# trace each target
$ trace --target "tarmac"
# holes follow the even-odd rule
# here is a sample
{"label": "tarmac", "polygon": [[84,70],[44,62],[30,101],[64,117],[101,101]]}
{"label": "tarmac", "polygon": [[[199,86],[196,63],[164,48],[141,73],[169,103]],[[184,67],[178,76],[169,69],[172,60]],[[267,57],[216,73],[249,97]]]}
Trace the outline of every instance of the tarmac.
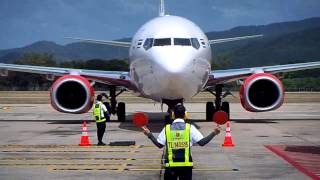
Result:
{"label": "tarmac", "polygon": [[[91,116],[91,112],[80,115],[73,115],[56,112],[47,104],[0,104],[0,179],[135,179],[159,179],[163,178],[162,160],[163,150],[155,147],[151,142],[141,131],[133,125],[131,119],[134,112],[139,111],[146,112],[149,117],[149,127],[156,137],[163,126],[163,114],[160,104],[146,103],[127,103],[127,122],[123,123],[112,121],[108,123],[104,141],[108,143],[116,141],[135,141],[137,145],[131,146],[79,147],[83,120],[87,120],[90,142],[96,145],[96,127]],[[192,153],[194,162],[193,179],[302,179],[319,178],[320,172],[320,114],[320,103],[293,103],[285,104],[277,111],[262,113],[248,113],[237,103],[231,103],[231,126],[232,140],[236,147],[226,148],[221,146],[224,140],[225,132],[221,132],[216,138],[204,147],[196,146],[192,147]],[[205,103],[186,103],[190,121],[205,135],[209,134],[216,125],[212,122],[205,122]],[[303,157],[311,157],[307,161]],[[300,147],[304,147],[302,151]]]}

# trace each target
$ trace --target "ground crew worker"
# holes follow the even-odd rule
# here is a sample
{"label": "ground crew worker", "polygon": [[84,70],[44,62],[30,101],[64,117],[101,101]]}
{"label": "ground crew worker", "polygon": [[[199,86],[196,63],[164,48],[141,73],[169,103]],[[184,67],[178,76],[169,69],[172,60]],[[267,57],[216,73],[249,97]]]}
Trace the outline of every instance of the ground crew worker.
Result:
{"label": "ground crew worker", "polygon": [[220,133],[220,128],[217,128],[205,138],[203,136],[194,126],[184,122],[187,117],[186,108],[182,105],[177,105],[174,109],[174,115],[175,119],[172,124],[167,124],[160,133],[157,139],[156,139],[147,127],[143,127],[144,132],[148,137],[157,147],[161,148],[166,146],[165,167],[164,180],[174,180],[179,178],[181,180],[192,180],[192,171],[193,165],[191,153],[191,146],[195,143],[199,144],[200,146],[204,146],[209,142],[217,135]]}
{"label": "ground crew worker", "polygon": [[[110,108],[111,102],[109,96],[105,93],[101,93],[101,96],[104,97],[105,97],[105,101],[103,103],[106,107],[108,111],[109,114],[111,111],[111,106]],[[106,117],[108,118],[106,120],[107,122],[110,121],[110,115]]]}
{"label": "ground crew worker", "polygon": [[102,141],[104,133],[105,133],[106,125],[106,118],[108,118],[109,114],[107,109],[105,105],[102,102],[102,95],[98,95],[96,99],[96,102],[94,106],[93,113],[94,118],[96,122],[97,128],[97,132],[98,144],[96,145],[101,146],[105,145],[106,144]]}

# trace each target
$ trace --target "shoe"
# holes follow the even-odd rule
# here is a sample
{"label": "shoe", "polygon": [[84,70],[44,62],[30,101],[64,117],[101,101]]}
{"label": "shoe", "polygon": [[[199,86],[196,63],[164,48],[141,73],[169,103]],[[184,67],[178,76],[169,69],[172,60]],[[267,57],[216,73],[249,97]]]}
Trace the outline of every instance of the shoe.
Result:
{"label": "shoe", "polygon": [[105,146],[106,144],[102,142],[100,142],[96,145],[99,146]]}

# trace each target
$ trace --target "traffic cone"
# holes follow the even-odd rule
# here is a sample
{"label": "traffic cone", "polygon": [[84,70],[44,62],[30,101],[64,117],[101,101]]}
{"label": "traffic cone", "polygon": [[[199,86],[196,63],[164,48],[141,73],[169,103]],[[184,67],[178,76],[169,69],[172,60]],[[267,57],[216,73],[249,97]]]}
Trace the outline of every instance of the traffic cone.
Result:
{"label": "traffic cone", "polygon": [[232,141],[231,130],[229,121],[228,123],[227,121],[226,134],[224,141],[225,142],[221,145],[224,147],[233,147],[235,146]]}
{"label": "traffic cone", "polygon": [[90,142],[89,141],[88,132],[87,128],[86,121],[83,121],[82,129],[82,133],[81,140],[79,146],[91,146]]}

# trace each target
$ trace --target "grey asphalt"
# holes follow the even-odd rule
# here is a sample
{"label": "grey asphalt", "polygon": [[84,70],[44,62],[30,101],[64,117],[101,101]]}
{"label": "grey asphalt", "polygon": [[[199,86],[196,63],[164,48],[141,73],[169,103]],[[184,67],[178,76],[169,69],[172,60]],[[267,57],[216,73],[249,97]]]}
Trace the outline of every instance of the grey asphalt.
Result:
{"label": "grey asphalt", "polygon": [[[134,126],[131,121],[132,115],[135,111],[142,111],[147,113],[150,119],[149,128],[157,135],[163,126],[161,108],[160,104],[144,103],[128,103],[127,108],[129,121],[124,123],[113,121],[107,124],[107,132],[105,138],[106,143],[117,141],[136,141],[136,146],[126,147],[96,147],[82,148],[78,146],[81,135],[81,126],[82,120],[89,120],[88,128],[91,144],[96,144],[96,130],[95,123],[91,121],[91,112],[80,115],[69,115],[56,112],[48,104],[0,104],[0,179],[160,179],[163,175],[161,164],[162,150],[155,148],[139,129]],[[310,179],[282,159],[264,147],[266,145],[320,145],[320,103],[310,103],[286,104],[277,111],[264,113],[250,113],[244,111],[239,103],[231,104],[231,126],[233,142],[236,146],[232,148],[223,148],[221,145],[224,139],[224,131],[205,147],[194,146],[192,152],[195,166],[192,179]],[[189,118],[204,135],[209,134],[215,127],[214,122],[204,122],[205,103],[187,103],[186,106],[189,112]]]}

